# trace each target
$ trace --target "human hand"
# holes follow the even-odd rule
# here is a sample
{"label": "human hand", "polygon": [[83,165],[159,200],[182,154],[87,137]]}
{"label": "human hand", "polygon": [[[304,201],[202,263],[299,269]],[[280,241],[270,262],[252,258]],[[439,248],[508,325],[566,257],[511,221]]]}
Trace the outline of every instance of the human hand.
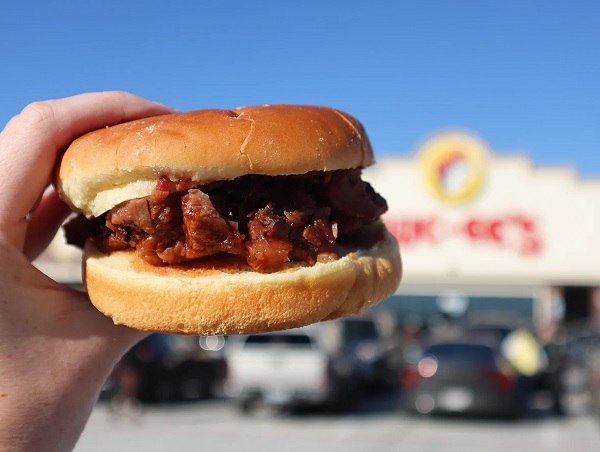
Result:
{"label": "human hand", "polygon": [[92,130],[138,118],[174,112],[169,108],[123,92],[104,92],[87,94],[31,104],[9,122],[0,134],[0,164],[3,174],[0,180],[0,436],[0,451],[55,451],[72,449],[85,425],[102,385],[119,358],[147,333],[117,325],[94,309],[84,293],[60,285],[34,268],[30,263],[48,244],[70,211],[50,185],[51,175],[59,155],[74,139]]}

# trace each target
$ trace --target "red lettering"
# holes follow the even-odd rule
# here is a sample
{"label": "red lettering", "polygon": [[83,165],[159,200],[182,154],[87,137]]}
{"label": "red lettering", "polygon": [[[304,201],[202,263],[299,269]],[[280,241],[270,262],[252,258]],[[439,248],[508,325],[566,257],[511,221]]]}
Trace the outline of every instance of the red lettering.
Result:
{"label": "red lettering", "polygon": [[520,232],[521,238],[519,249],[520,253],[527,256],[539,254],[542,250],[542,241],[537,230],[535,220],[518,215],[511,218],[511,219]]}
{"label": "red lettering", "polygon": [[451,222],[442,217],[427,217],[407,218],[400,220],[386,218],[386,223],[389,229],[401,245],[430,244],[440,244],[457,236],[461,236],[469,242],[476,244],[488,244],[511,250],[524,256],[531,256],[538,255],[543,249],[543,241],[538,229],[535,219],[521,214],[510,214],[494,216],[472,216],[459,223]]}
{"label": "red lettering", "polygon": [[386,220],[386,224],[391,233],[394,235],[400,244],[409,245],[418,242],[436,243],[437,241],[435,233],[436,220],[432,218],[427,218],[425,219],[406,219],[398,221]]}
{"label": "red lettering", "polygon": [[490,222],[489,227],[489,237],[495,242],[500,244],[503,240],[502,235],[502,229],[504,224],[503,220],[497,219],[499,220],[494,220]]}
{"label": "red lettering", "polygon": [[489,241],[497,243],[502,243],[502,232],[503,220],[497,220],[471,219],[466,222],[465,231],[469,239],[485,241]]}
{"label": "red lettering", "polygon": [[428,241],[432,243],[436,242],[434,233],[435,219],[427,219],[425,220],[419,220],[415,222],[414,227],[414,231],[416,240],[423,240]]}
{"label": "red lettering", "polygon": [[484,237],[484,230],[483,226],[480,221],[474,219],[470,219],[472,220],[467,221],[465,229],[466,229],[467,236],[471,239],[479,239]]}

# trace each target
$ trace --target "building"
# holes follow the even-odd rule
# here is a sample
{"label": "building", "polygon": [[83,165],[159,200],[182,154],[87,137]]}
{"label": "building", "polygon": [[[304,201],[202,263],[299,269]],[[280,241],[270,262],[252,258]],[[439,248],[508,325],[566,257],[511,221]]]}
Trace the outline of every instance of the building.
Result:
{"label": "building", "polygon": [[388,201],[389,209],[384,221],[400,243],[404,268],[403,282],[394,300],[387,303],[410,321],[415,321],[417,315],[449,317],[468,314],[498,320],[518,317],[542,329],[561,322],[569,322],[584,318],[600,321],[600,204],[600,180],[582,180],[572,169],[564,167],[537,168],[524,154],[495,155],[481,138],[462,131],[448,131],[428,138],[412,157],[379,159],[378,164],[366,172],[366,177]]}

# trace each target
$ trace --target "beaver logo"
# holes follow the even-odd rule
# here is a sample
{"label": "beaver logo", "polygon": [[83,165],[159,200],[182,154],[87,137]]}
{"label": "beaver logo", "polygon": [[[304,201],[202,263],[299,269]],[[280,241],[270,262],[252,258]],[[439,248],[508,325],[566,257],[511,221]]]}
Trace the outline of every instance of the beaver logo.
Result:
{"label": "beaver logo", "polygon": [[440,134],[426,141],[419,151],[419,156],[423,177],[426,184],[435,196],[446,202],[453,203],[461,203],[469,201],[481,191],[485,178],[487,154],[487,148],[484,143],[475,137],[464,133],[457,132]]}

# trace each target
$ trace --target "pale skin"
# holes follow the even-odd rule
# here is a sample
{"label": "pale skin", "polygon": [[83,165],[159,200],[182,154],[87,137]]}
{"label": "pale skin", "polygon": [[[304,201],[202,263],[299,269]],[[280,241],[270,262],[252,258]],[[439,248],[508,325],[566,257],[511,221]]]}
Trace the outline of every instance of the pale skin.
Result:
{"label": "pale skin", "polygon": [[134,119],[173,112],[171,108],[122,92],[106,92],[85,94],[62,99],[33,103],[12,119],[0,134],[0,309],[0,451],[67,451],[73,449],[88,419],[103,383],[121,356],[147,333],[115,325],[91,306],[85,294],[60,285],[34,268],[30,262],[45,249],[70,210],[59,198],[49,183],[57,158],[73,139],[89,131]]}

